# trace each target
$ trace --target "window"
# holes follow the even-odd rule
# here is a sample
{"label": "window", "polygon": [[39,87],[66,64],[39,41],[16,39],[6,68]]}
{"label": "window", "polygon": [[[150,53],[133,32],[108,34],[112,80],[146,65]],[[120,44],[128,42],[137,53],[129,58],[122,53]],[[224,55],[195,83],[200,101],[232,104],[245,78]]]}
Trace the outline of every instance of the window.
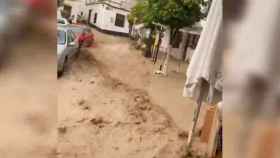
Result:
{"label": "window", "polygon": [[70,18],[72,10],[72,7],[67,5],[65,5],[62,12],[64,14],[62,16],[67,19]]}
{"label": "window", "polygon": [[98,22],[97,21],[97,18],[98,14],[96,12],[94,15],[94,23]]}
{"label": "window", "polygon": [[93,9],[90,9],[88,15],[88,22],[90,25],[91,22],[92,10]]}
{"label": "window", "polygon": [[87,34],[91,34],[92,33],[90,28],[85,28],[84,30]]}
{"label": "window", "polygon": [[68,33],[67,38],[67,43],[69,44],[75,40],[75,38],[72,32],[71,31],[67,31],[67,35]]}
{"label": "window", "polygon": [[62,45],[64,45],[66,41],[66,32],[64,31],[59,30],[57,33],[57,44]]}
{"label": "window", "polygon": [[197,45],[199,39],[199,35],[192,34],[191,36],[190,43],[190,47],[193,49],[195,49]]}
{"label": "window", "polygon": [[120,27],[124,27],[125,21],[125,16],[121,14],[116,14],[116,16],[115,25]]}
{"label": "window", "polygon": [[71,35],[73,39],[73,42],[76,38],[76,34],[72,31],[70,31]]}

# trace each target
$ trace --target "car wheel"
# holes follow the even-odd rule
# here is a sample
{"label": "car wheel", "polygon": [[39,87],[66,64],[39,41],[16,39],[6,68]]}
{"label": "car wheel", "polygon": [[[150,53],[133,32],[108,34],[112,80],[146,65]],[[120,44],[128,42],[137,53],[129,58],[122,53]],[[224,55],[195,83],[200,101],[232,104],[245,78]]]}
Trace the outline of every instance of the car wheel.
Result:
{"label": "car wheel", "polygon": [[62,76],[63,72],[64,71],[59,71],[58,70],[57,75],[58,78]]}
{"label": "car wheel", "polygon": [[57,76],[60,77],[62,76],[65,70],[67,64],[68,58],[69,57],[65,57],[65,58],[64,62],[62,66],[62,70],[58,71]]}

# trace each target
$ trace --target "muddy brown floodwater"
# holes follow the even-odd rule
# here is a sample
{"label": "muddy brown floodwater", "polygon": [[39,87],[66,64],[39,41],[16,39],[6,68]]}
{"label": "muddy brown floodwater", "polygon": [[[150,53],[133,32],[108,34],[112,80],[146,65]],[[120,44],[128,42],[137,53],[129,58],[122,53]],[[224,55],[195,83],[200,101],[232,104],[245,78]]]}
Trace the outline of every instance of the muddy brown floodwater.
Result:
{"label": "muddy brown floodwater", "polygon": [[50,39],[46,44],[46,39],[36,36],[34,36],[12,43],[12,49],[8,52],[1,52],[5,54],[1,64],[0,75],[0,130],[0,158],[56,158],[56,145],[57,139],[56,134],[57,112],[57,80],[55,75],[56,69],[56,54],[55,50],[56,40],[51,41]]}
{"label": "muddy brown floodwater", "polygon": [[141,52],[134,49],[130,46],[130,39],[105,35],[95,31],[97,41],[94,48],[83,50],[81,55],[69,65],[64,75],[59,79],[58,114],[59,125],[58,130],[58,157],[61,158],[163,158],[181,158],[185,153],[187,134],[177,126],[171,116],[151,99],[147,90],[151,81],[152,68],[151,63],[142,57]]}
{"label": "muddy brown floodwater", "polygon": [[[178,122],[184,123],[184,114],[177,104],[172,106],[171,110],[164,109],[167,105],[162,106],[157,99],[151,97],[152,72],[154,68],[150,61],[144,58],[140,52],[131,47],[129,39],[107,35],[94,31],[97,40],[94,48],[83,50],[81,55],[69,64],[64,75],[57,80],[56,75],[56,61],[55,42],[47,42],[38,35],[17,43],[10,52],[5,54],[5,62],[1,64],[0,77],[0,99],[1,103],[0,120],[0,157],[7,158],[94,158],[180,158],[185,154],[187,135],[186,129],[177,126]],[[186,118],[191,118],[192,110],[186,109]],[[190,105],[182,109],[191,108]],[[174,117],[178,111],[178,118]],[[171,97],[176,97],[175,92]],[[152,95],[156,96],[157,92]],[[170,99],[167,103],[172,102]]]}

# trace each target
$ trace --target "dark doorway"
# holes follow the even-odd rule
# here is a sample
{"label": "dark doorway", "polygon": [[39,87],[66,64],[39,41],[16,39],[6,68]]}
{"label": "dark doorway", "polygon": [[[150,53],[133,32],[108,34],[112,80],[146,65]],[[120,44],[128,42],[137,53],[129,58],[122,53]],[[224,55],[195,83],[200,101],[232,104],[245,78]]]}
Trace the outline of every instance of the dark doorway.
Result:
{"label": "dark doorway", "polygon": [[64,5],[62,13],[62,17],[68,19],[71,17],[72,7],[67,5]]}
{"label": "dark doorway", "polygon": [[98,14],[96,12],[94,15],[94,25],[97,21],[97,18]]}
{"label": "dark doorway", "polygon": [[91,8],[89,11],[88,20],[88,24],[90,24],[91,16],[92,12]]}

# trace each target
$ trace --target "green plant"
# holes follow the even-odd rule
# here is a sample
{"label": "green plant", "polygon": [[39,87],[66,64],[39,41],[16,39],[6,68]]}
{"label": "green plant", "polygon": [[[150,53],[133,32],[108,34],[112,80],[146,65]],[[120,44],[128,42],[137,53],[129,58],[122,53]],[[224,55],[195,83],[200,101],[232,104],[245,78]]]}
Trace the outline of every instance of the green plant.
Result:
{"label": "green plant", "polygon": [[[155,28],[155,23],[163,25],[170,29],[170,45],[173,45],[174,39],[181,28],[185,27],[190,26],[199,21],[204,17],[203,13],[201,12],[201,8],[204,4],[204,0],[142,0],[133,8],[128,18],[131,24],[144,23],[146,27],[151,29],[152,34]],[[151,47],[151,45],[148,46]]]}

